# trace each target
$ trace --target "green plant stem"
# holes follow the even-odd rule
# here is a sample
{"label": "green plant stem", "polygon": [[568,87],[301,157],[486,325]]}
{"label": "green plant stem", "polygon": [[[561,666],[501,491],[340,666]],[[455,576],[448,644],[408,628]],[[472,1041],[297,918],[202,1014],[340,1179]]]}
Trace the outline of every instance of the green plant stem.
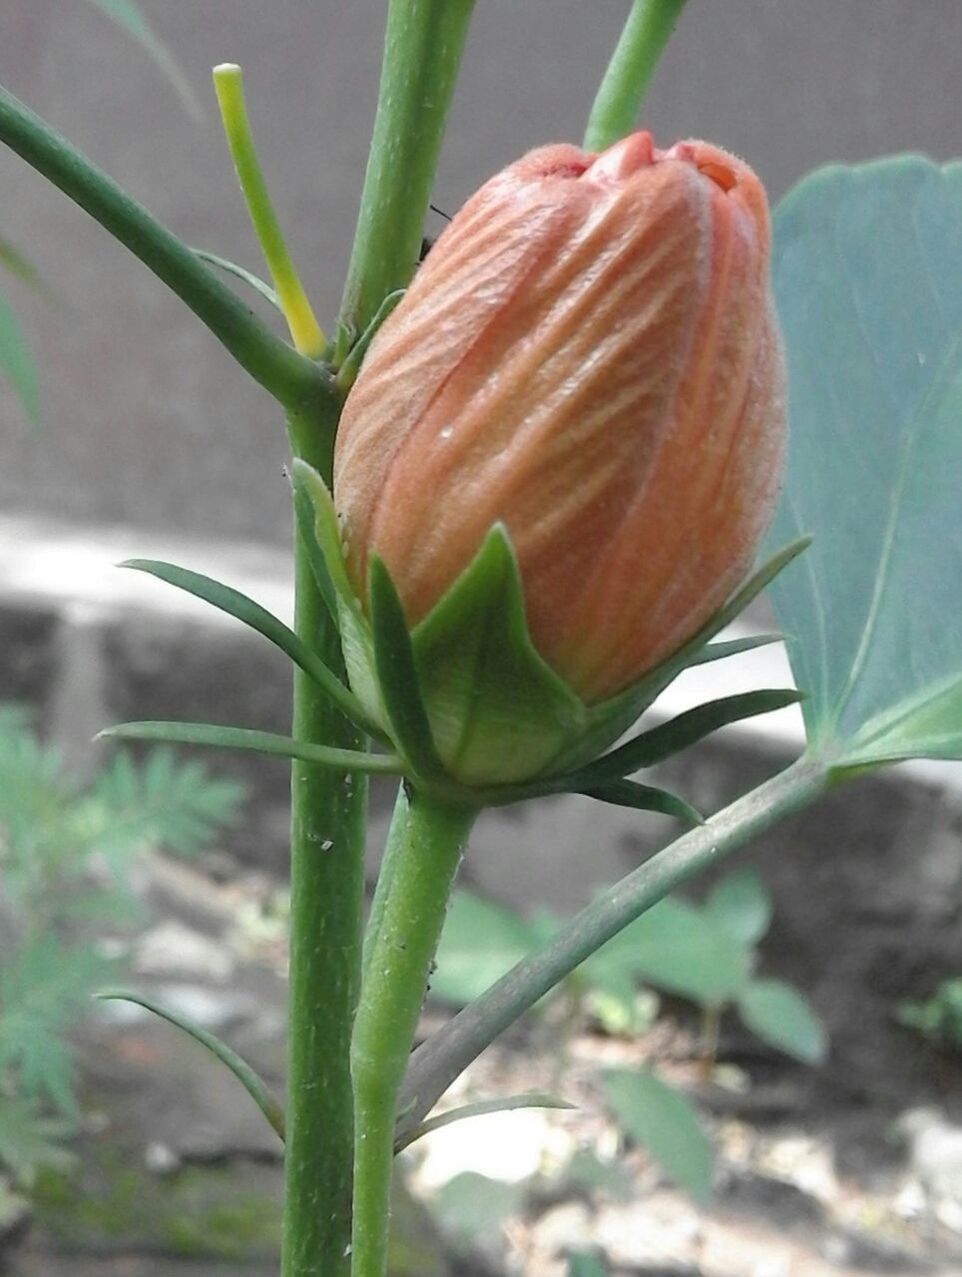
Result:
{"label": "green plant stem", "polygon": [[288,409],[298,409],[335,394],[328,372],[320,365],[303,357],[259,320],[195,254],[102,171],[10,93],[0,87],[0,140],[72,199],[124,245],[180,297],[254,379]]}
{"label": "green plant stem", "polygon": [[389,0],[386,35],[378,104],[354,242],[341,310],[341,322],[356,336],[364,332],[389,293],[406,287],[417,265],[421,236],[446,120],[475,0]]}
{"label": "green plant stem", "polygon": [[367,959],[362,995],[355,1022],[351,1054],[356,1125],[354,1175],[353,1277],[386,1277],[390,1198],[398,1092],[404,1076],[450,894],[475,812],[464,808],[446,806],[420,793],[411,793],[406,803],[396,808],[390,885]]}
{"label": "green plant stem", "polygon": [[400,1096],[398,1141],[404,1143],[407,1133],[419,1124],[458,1075],[503,1031],[608,940],[679,885],[824,793],[830,784],[831,766],[826,760],[808,755],[673,843],[605,892],[577,915],[549,944],[519,963],[483,995],[468,1006],[415,1052]]}
{"label": "green plant stem", "polygon": [[[292,766],[289,1032],[286,1173],[282,1271],[285,1277],[349,1277],[350,1259],[353,1135],[350,1035],[360,984],[364,827],[367,788],[365,777],[332,773],[297,761]],[[306,546],[295,529],[295,631],[333,671],[343,672],[339,641],[314,576]],[[331,703],[306,672],[295,670],[293,732],[296,738],[352,749],[364,748],[360,733]],[[291,417],[289,427],[293,450],[330,479],[334,411],[328,421],[312,416]]]}
{"label": "green plant stem", "polygon": [[655,68],[687,0],[635,0],[592,107],[584,140],[585,150],[602,151],[632,131]]}
{"label": "green plant stem", "polygon": [[402,855],[407,835],[408,798],[406,785],[402,782],[399,786],[368,917],[363,946],[362,978],[366,978],[376,940],[380,930],[398,859]]}

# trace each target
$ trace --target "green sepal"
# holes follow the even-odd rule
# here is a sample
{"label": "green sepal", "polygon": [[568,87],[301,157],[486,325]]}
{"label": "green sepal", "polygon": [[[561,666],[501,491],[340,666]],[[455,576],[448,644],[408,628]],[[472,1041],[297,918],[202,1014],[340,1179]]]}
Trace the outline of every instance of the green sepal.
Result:
{"label": "green sepal", "polygon": [[375,671],[392,738],[417,775],[423,779],[440,778],[444,773],[444,767],[438,755],[424,702],[410,634],[399,597],[386,567],[378,555],[373,555],[370,562],[368,591]]}
{"label": "green sepal", "polygon": [[261,605],[233,588],[206,576],[162,561],[139,559],[123,561],[119,566],[143,572],[178,588],[242,622],[270,641],[303,670],[339,709],[365,732],[371,733],[372,727],[360,703],[354,695],[304,642],[297,634]]}
{"label": "green sepal", "polygon": [[527,629],[519,569],[506,529],[500,523],[491,528],[476,557],[412,633],[414,656],[437,751],[451,775],[467,786],[501,785],[542,773],[585,729],[589,713],[581,701],[536,652]]}
{"label": "green sepal", "polygon": [[322,477],[306,462],[298,458],[292,462],[291,477],[300,533],[308,550],[314,576],[340,632],[342,652],[351,687],[371,721],[384,730],[387,725],[387,718],[376,676],[371,628],[349,580],[343,558],[339,527],[332,497]]}
{"label": "green sepal", "polygon": [[241,750],[297,760],[340,771],[368,773],[402,774],[403,768],[400,759],[391,754],[376,754],[315,744],[268,732],[214,724],[166,721],[135,721],[112,726],[98,733],[96,739],[120,739],[203,746]]}
{"label": "green sepal", "polygon": [[[692,665],[703,663],[710,640],[734,620],[771,582],[784,568],[808,547],[812,538],[805,536],[785,546],[768,559],[699,631],[663,662],[647,673],[641,680],[609,700],[591,707],[589,728],[573,749],[561,761],[568,770],[580,767],[593,760],[628,730],[677,676]],[[725,655],[733,654],[731,648]]]}
{"label": "green sepal", "polygon": [[336,609],[332,605],[335,599],[356,611],[360,611],[360,605],[352,589],[343,559],[338,521],[331,494],[321,475],[302,458],[294,458],[291,467],[291,479],[296,499],[301,498],[298,512],[300,529],[312,554],[312,566],[318,585],[334,615]]}
{"label": "green sepal", "polygon": [[227,1044],[189,1018],[165,1007],[145,995],[123,990],[106,990],[95,995],[99,1001],[121,1001],[140,1006],[176,1027],[205,1047],[232,1072],[251,1097],[281,1141],[285,1140],[285,1119],[283,1107],[257,1072]]}
{"label": "green sepal", "polygon": [[639,735],[582,770],[579,779],[596,778],[601,782],[626,776],[644,768],[651,767],[688,748],[725,726],[798,703],[803,695],[794,689],[766,689],[733,695],[704,703]]}
{"label": "green sepal", "polygon": [[706,644],[688,663],[687,668],[724,659],[777,643],[784,642],[785,637],[782,633],[772,632]]}
{"label": "green sepal", "polygon": [[623,779],[608,780],[581,788],[579,778],[570,778],[572,782],[567,788],[573,789],[578,785],[576,792],[603,802],[633,809],[651,811],[675,817],[691,825],[701,825],[705,823],[701,814],[684,800],[666,790]]}

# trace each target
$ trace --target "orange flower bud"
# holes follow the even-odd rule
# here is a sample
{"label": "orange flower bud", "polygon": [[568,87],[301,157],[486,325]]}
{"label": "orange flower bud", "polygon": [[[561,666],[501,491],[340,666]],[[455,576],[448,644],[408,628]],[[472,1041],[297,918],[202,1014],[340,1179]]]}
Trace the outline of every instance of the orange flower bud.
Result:
{"label": "orange flower bud", "polygon": [[493,524],[504,523],[518,557],[529,633],[539,654],[587,704],[600,702],[636,681],[698,630],[746,574],[773,512],[782,466],[785,431],[782,358],[768,284],[769,222],[764,188],[746,164],[708,143],[689,141],[660,152],[642,131],[597,156],[563,144],[535,150],[488,181],[454,217],[376,337],[346,404],[337,439],[334,488],[349,573],[363,601],[369,556],[376,551],[391,573],[411,627],[423,619],[476,555]]}

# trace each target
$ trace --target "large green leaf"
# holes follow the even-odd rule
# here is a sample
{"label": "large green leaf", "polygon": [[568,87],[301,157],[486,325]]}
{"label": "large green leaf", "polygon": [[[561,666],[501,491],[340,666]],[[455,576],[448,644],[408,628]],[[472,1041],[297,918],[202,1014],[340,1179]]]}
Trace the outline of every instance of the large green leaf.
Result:
{"label": "large green leaf", "polygon": [[816,1064],[824,1060],[827,1050],[827,1039],[824,1027],[809,1003],[799,991],[784,982],[776,980],[759,980],[751,982],[738,998],[738,1009],[744,1023],[766,1042],[803,1063]]}
{"label": "large green leaf", "polygon": [[433,996],[458,1006],[463,1006],[484,992],[513,966],[535,948],[538,942],[538,933],[534,926],[507,909],[464,890],[457,890],[453,895],[436,957],[436,968],[430,982],[430,991]]}
{"label": "large green leaf", "polygon": [[809,176],[783,203],[775,216],[774,284],[787,347],[790,382],[791,437],[787,481],[772,536],[773,544],[805,531],[815,534],[813,547],[774,582],[771,591],[798,684],[809,696],[804,708],[810,744],[831,750],[844,767],[912,757],[962,758],[962,171],[962,163],[940,168],[922,157],[905,156],[853,168],[833,167]]}

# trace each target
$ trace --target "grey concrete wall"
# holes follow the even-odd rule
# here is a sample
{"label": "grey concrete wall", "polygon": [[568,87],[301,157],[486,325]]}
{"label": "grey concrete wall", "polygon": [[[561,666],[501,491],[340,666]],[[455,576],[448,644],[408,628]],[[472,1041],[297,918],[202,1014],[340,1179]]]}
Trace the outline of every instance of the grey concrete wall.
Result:
{"label": "grey concrete wall", "polygon": [[[321,314],[330,317],[337,304],[374,103],[384,2],[368,0],[141,0],[207,108],[202,119],[190,119],[148,60],[88,6],[56,0],[3,0],[0,10],[0,78],[82,147],[186,239],[256,267],[257,259],[208,95],[210,65],[229,58],[245,65],[253,117],[279,211]],[[286,448],[272,404],[162,288],[94,225],[9,154],[0,158],[0,229],[36,260],[55,296],[43,302],[8,284],[43,366],[43,434],[24,430],[12,398],[0,390],[0,509],[283,541],[289,519],[280,471]],[[661,139],[704,134],[749,157],[776,196],[814,164],[912,147],[945,158],[962,151],[961,5],[958,0],[691,0],[655,83],[646,118]],[[437,185],[437,201],[452,209],[491,171],[535,143],[580,136],[587,107],[627,7],[627,0],[480,0]]]}

